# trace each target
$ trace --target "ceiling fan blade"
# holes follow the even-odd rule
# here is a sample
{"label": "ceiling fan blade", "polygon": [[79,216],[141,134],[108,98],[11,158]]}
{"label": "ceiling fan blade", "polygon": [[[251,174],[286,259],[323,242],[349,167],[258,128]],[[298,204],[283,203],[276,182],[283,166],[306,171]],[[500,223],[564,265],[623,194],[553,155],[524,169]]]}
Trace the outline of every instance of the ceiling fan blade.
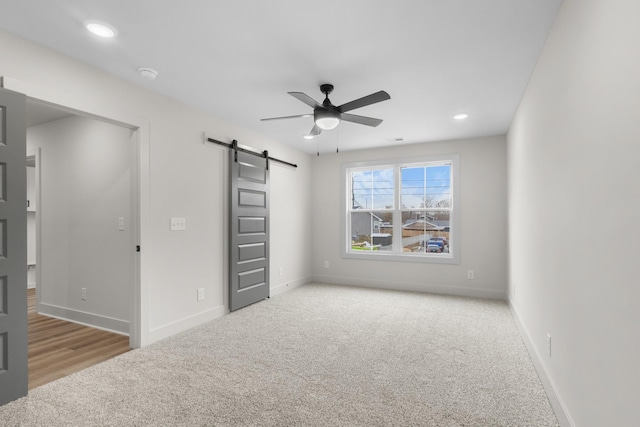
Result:
{"label": "ceiling fan blade", "polygon": [[345,113],[341,113],[341,120],[355,123],[369,126],[376,127],[384,121],[381,119],[374,118],[357,115]]}
{"label": "ceiling fan blade", "polygon": [[322,131],[322,129],[316,125],[314,125],[314,126],[310,132],[309,135],[315,136],[319,135]]}
{"label": "ceiling fan blade", "polygon": [[390,99],[390,95],[384,91],[380,91],[369,95],[355,100],[344,104],[336,108],[341,112],[345,112],[383,101]]}
{"label": "ceiling fan blade", "polygon": [[262,121],[267,121],[284,119],[301,118],[307,117],[311,117],[314,115],[312,114],[304,114],[300,115],[296,115],[288,116],[276,117],[259,119]]}
{"label": "ceiling fan blade", "polygon": [[288,94],[294,97],[304,103],[313,108],[320,107],[321,105],[316,101],[312,98],[304,93],[300,92],[288,92]]}

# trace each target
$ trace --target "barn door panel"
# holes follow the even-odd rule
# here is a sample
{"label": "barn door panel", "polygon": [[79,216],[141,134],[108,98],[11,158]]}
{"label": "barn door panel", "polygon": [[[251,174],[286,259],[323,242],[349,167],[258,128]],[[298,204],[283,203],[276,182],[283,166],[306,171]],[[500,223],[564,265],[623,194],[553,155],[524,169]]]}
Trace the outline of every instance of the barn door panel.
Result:
{"label": "barn door panel", "polygon": [[269,298],[269,180],[268,157],[256,155],[231,149],[230,154],[230,291],[230,310],[233,311],[262,300]]}
{"label": "barn door panel", "polygon": [[0,405],[26,395],[28,387],[27,356],[27,271],[26,198],[26,96],[0,88]]}

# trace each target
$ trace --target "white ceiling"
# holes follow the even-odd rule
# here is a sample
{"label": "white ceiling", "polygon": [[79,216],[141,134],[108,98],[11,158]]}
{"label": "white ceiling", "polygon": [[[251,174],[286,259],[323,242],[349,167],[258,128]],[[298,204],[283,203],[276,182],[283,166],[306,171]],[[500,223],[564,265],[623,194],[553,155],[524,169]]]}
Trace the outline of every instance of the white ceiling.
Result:
{"label": "white ceiling", "polygon": [[[337,143],[342,151],[398,144],[397,137],[408,143],[502,134],[507,131],[562,0],[327,0],[319,1],[297,0],[186,0],[182,1],[132,0],[89,1],[85,0],[0,0],[0,27],[130,81],[311,153],[335,151]],[[322,133],[319,143],[301,138],[314,126],[311,118],[261,122],[261,118],[309,113],[312,109],[286,93],[290,91],[301,91],[321,102],[323,98],[318,85],[331,82],[336,88],[330,98],[336,106],[383,89],[391,95],[391,100],[350,112],[385,120],[377,129],[345,122],[335,130]],[[118,38],[104,41],[88,33],[81,24],[88,19],[104,21],[118,28]],[[136,72],[139,67],[155,68],[160,74],[155,81],[146,81]],[[452,115],[464,111],[471,116],[463,122],[454,121]]]}

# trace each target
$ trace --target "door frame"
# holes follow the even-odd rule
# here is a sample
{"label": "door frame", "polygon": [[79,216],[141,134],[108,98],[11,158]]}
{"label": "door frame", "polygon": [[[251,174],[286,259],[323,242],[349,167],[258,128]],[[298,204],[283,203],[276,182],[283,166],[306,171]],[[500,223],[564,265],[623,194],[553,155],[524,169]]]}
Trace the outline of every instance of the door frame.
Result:
{"label": "door frame", "polygon": [[[35,181],[34,183],[36,190],[34,195],[36,207],[35,218],[35,224],[36,258],[35,276],[36,286],[36,310],[38,310],[40,301],[41,293],[38,289],[38,284],[42,284],[41,277],[41,273],[40,269],[41,263],[37,261],[42,259],[40,251],[40,233],[41,229],[40,222],[40,212],[37,207],[40,206],[40,158],[41,154],[39,146],[38,148],[29,150],[26,151],[27,161],[31,157],[33,157],[35,161]],[[29,242],[27,242],[27,247],[29,246]]]}
{"label": "door frame", "polygon": [[134,285],[131,290],[131,299],[132,303],[129,327],[129,339],[131,348],[139,348],[149,343],[149,325],[150,271],[148,257],[145,252],[145,243],[149,241],[150,227],[150,128],[149,119],[119,110],[110,109],[99,102],[93,102],[65,93],[58,92],[54,89],[47,87],[42,87],[11,78],[6,76],[2,76],[1,87],[25,94],[28,99],[47,104],[66,110],[73,114],[95,119],[130,129],[133,133],[131,140],[137,145],[133,162],[135,180],[136,184],[132,190],[134,203],[132,207],[134,213],[132,223],[134,235],[141,249],[137,254],[134,261]]}

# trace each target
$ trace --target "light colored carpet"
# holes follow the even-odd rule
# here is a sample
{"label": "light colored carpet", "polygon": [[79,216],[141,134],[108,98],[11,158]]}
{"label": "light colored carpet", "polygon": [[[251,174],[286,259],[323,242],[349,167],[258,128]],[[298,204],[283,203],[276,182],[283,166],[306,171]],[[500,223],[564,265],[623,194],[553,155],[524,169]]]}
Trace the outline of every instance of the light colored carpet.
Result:
{"label": "light colored carpet", "polygon": [[505,302],[433,295],[311,284],[254,305],[145,348],[131,352],[68,377],[32,390],[28,396],[0,408],[0,425],[5,426],[452,426],[557,426],[556,418],[520,337],[508,307]]}

